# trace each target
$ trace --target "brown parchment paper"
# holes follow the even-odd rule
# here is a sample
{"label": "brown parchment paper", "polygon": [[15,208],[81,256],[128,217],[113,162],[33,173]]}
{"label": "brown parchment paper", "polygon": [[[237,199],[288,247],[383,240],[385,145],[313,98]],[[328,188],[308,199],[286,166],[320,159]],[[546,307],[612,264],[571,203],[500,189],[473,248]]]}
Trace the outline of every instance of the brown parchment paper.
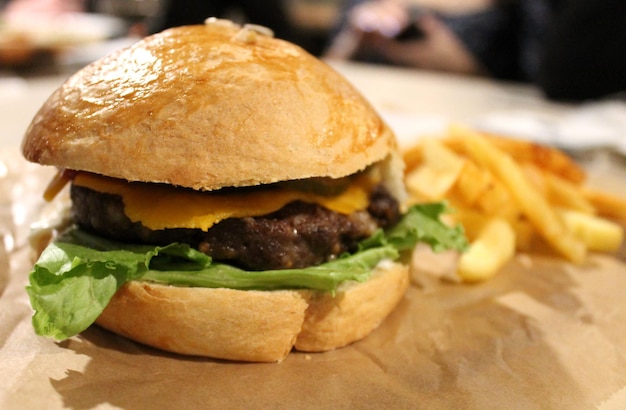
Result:
{"label": "brown parchment paper", "polygon": [[[380,328],[364,340],[342,349],[322,354],[293,353],[279,364],[246,364],[177,356],[142,346],[94,326],[82,334],[60,344],[34,335],[30,324],[31,310],[24,289],[31,263],[27,242],[28,226],[42,210],[41,193],[53,170],[25,163],[16,150],[0,152],[0,210],[2,241],[0,245],[0,409],[132,409],[211,408],[457,409],[618,409],[626,404],[626,270],[623,252],[618,256],[594,255],[583,266],[573,266],[551,258],[520,255],[492,280],[476,285],[437,283],[424,287],[412,286],[396,310]],[[604,164],[598,179],[606,182],[611,173]],[[621,187],[620,175],[613,186]]]}

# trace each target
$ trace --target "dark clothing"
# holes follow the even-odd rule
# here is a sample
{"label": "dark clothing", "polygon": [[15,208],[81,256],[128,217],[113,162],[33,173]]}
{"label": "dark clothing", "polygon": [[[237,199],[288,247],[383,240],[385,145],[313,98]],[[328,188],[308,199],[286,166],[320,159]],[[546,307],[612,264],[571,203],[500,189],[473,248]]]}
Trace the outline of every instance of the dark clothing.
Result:
{"label": "dark clothing", "polygon": [[525,72],[520,64],[520,55],[518,33],[516,27],[517,23],[513,10],[502,8],[490,8],[480,11],[459,15],[449,15],[441,14],[437,17],[448,26],[448,27],[464,45],[465,47],[487,71],[493,78],[512,80],[526,80],[530,74]]}
{"label": "dark clothing", "polygon": [[154,27],[151,27],[151,31],[156,32],[172,27],[194,24],[202,24],[207,17],[226,17],[228,12],[240,13],[245,18],[246,22],[262,25],[272,29],[276,37],[288,40],[292,38],[292,32],[283,0],[211,0],[168,0],[165,5],[161,18],[156,21]]}
{"label": "dark clothing", "polygon": [[626,93],[626,0],[569,0],[555,15],[545,40],[545,47],[543,51],[541,68],[538,75],[537,82],[549,98],[563,100],[587,100],[620,94]]}
{"label": "dark clothing", "polygon": [[[626,0],[499,0],[493,7],[471,13],[451,15],[436,13],[437,17],[450,29],[493,78],[538,84],[549,98],[560,100],[580,100],[593,99],[626,92]],[[380,63],[385,61],[376,56],[365,53],[356,57]],[[364,0],[350,0],[344,16],[357,4]],[[345,16],[340,24],[347,24]]]}
{"label": "dark clothing", "polygon": [[[417,8],[409,11],[410,16],[418,16],[423,13],[433,14],[451,30],[473,56],[487,71],[493,78],[521,81],[528,81],[537,65],[535,53],[531,51],[538,42],[536,38],[540,36],[548,16],[548,9],[540,7],[546,0],[501,0],[496,6],[473,12],[458,14],[450,14]],[[330,36],[335,37],[348,23],[348,16],[352,8],[368,0],[348,0],[342,13],[338,26]],[[367,62],[380,63],[391,63],[371,50],[359,50],[353,59]],[[523,24],[533,24],[532,28],[522,30]],[[529,49],[523,52],[519,49],[523,46]],[[521,61],[522,57],[529,61]]]}
{"label": "dark clothing", "polygon": [[496,8],[457,18],[444,18],[451,28],[495,78],[526,81],[537,84],[550,99],[576,101],[599,98],[626,92],[626,0],[530,0],[504,1]]}

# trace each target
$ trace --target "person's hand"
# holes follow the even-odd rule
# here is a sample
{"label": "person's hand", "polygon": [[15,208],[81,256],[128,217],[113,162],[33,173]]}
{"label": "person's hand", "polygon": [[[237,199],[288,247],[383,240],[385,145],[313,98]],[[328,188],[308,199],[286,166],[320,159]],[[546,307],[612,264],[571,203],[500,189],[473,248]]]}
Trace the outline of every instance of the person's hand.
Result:
{"label": "person's hand", "polygon": [[464,74],[485,74],[485,70],[471,53],[466,49],[464,45],[448,27],[434,16],[430,15],[422,15],[416,23],[424,34],[423,38],[404,42],[397,41],[391,38],[380,36],[372,40],[372,46],[376,47],[377,51],[387,59],[396,64],[425,69],[452,72]]}
{"label": "person's hand", "polygon": [[360,49],[374,49],[379,41],[393,37],[409,24],[409,14],[407,8],[402,0],[371,0],[362,3],[351,9],[347,17],[347,22],[346,26],[333,41],[325,56],[331,59],[349,59]]}
{"label": "person's hand", "polygon": [[374,0],[365,2],[353,8],[348,17],[348,23],[351,28],[356,31],[367,35],[378,36],[389,38],[393,38],[404,28],[409,24],[409,13],[406,4],[400,0]]}
{"label": "person's hand", "polygon": [[[408,7],[403,0],[371,0],[356,6],[348,17],[348,28],[340,34],[326,56],[330,58],[348,59],[358,51],[369,50],[381,56],[390,63],[424,69],[452,72],[464,74],[485,74],[485,70],[464,45],[448,27],[433,15],[423,14],[416,20],[412,20]],[[394,38],[411,24],[416,24],[423,33],[423,37],[413,40],[399,41]]]}

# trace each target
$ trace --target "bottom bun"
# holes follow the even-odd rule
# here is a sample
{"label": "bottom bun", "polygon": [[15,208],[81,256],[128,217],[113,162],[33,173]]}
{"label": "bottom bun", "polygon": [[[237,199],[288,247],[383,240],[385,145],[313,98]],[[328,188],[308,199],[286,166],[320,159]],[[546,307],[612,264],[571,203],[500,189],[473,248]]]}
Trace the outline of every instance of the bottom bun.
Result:
{"label": "bottom bun", "polygon": [[333,297],[330,293],[307,290],[246,291],[241,290],[178,287],[135,281],[127,283],[115,295],[96,323],[107,329],[141,343],[175,353],[240,361],[273,362],[283,360],[292,349],[309,352],[320,352],[342,347],[363,338],[376,328],[401,300],[409,284],[408,268],[398,263],[383,262],[375,270],[371,278],[362,284],[353,282],[341,285]]}

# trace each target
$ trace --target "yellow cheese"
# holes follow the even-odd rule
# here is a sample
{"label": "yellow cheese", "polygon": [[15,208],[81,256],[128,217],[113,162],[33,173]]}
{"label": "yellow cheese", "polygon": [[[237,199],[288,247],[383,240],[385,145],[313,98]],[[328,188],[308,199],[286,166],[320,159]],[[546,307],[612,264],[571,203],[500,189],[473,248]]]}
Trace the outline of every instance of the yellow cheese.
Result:
{"label": "yellow cheese", "polygon": [[367,208],[370,183],[366,178],[358,178],[340,195],[333,197],[327,197],[306,192],[276,188],[252,190],[230,191],[226,193],[214,193],[180,189],[168,185],[135,183],[88,173],[80,172],[72,183],[100,192],[119,195],[123,198],[125,214],[134,222],[140,222],[145,226],[154,230],[173,228],[188,228],[206,230],[219,221],[229,218],[239,218],[264,215],[278,210],[288,203],[297,200],[319,204],[324,207],[339,213],[347,214]]}
{"label": "yellow cheese", "polygon": [[71,181],[72,177],[72,171],[67,170],[63,169],[59,169],[53,178],[48,185],[44,192],[43,196],[46,201],[51,202],[66,185]]}

